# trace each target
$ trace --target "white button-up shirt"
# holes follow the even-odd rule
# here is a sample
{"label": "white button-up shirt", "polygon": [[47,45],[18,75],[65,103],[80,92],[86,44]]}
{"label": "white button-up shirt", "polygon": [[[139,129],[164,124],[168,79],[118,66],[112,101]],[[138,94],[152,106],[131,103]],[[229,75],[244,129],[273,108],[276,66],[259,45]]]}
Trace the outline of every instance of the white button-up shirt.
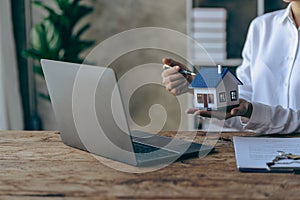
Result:
{"label": "white button-up shirt", "polygon": [[297,29],[292,18],[290,4],[287,9],[266,14],[257,18],[251,23],[243,52],[243,63],[237,70],[237,75],[244,85],[240,87],[240,98],[243,98],[253,103],[253,112],[249,121],[245,125],[240,122],[238,124],[236,119],[234,125],[247,130],[253,130],[258,133],[263,134],[281,133],[283,134],[296,132],[300,132],[300,56],[299,45],[300,29]]}

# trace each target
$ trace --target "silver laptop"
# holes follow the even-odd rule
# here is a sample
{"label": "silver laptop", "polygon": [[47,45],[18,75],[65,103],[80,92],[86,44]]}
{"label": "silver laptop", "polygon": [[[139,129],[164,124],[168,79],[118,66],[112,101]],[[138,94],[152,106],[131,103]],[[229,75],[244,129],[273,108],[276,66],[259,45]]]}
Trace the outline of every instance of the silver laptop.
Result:
{"label": "silver laptop", "polygon": [[63,143],[69,146],[77,148],[98,155],[135,166],[147,166],[158,165],[179,160],[208,154],[213,149],[212,147],[144,132],[130,130],[127,119],[120,92],[114,71],[109,68],[84,65],[62,62],[47,60],[41,60],[43,70],[47,86]]}

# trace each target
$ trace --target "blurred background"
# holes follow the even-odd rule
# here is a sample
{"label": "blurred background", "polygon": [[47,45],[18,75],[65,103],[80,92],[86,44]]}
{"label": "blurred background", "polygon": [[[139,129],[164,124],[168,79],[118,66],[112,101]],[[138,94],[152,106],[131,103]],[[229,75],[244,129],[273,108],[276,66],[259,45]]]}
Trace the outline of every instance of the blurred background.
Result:
{"label": "blurred background", "polygon": [[[228,67],[234,72],[236,68],[241,62],[241,53],[249,25],[252,19],[261,14],[283,8],[287,6],[282,0],[189,0],[162,0],[158,1],[140,0],[43,0],[39,1],[23,0],[1,0],[0,5],[0,130],[22,129],[29,130],[57,130],[55,119],[40,66],[39,59],[44,58],[81,63],[94,47],[106,39],[123,31],[143,27],[161,27],[175,30],[190,36],[202,44],[215,62]],[[148,113],[152,104],[161,104],[165,109],[155,111],[154,116],[160,117],[166,111],[167,118],[162,130],[176,130],[183,119],[183,129],[188,130],[200,128],[205,128],[205,120],[186,116],[181,120],[182,113],[179,108],[179,101],[188,107],[192,105],[192,97],[188,95],[180,97],[179,100],[168,93],[163,87],[153,86],[146,86],[138,89],[131,99],[129,107],[130,114],[135,122],[143,127],[151,122]],[[119,79],[125,73],[136,66],[149,63],[160,63],[163,57],[172,57],[186,64],[186,59],[165,51],[150,49],[145,49],[131,52],[119,58],[108,67],[114,68]],[[186,43],[186,56],[192,60],[195,68],[203,66],[212,66],[213,64],[203,61],[201,52],[194,44]],[[155,41],[155,37],[147,39]]]}

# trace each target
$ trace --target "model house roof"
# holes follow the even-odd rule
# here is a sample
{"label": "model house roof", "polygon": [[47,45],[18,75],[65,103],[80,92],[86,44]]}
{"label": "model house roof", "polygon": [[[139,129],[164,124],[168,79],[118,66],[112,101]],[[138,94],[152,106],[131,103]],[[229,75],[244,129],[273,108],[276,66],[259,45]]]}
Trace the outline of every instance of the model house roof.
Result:
{"label": "model house roof", "polygon": [[244,85],[243,84],[235,75],[230,72],[228,68],[223,68],[221,74],[218,73],[218,68],[203,68],[205,67],[201,68],[199,72],[196,76],[193,81],[190,85],[191,88],[216,88],[227,74],[229,74],[232,78],[232,80],[236,82],[236,84],[240,85]]}

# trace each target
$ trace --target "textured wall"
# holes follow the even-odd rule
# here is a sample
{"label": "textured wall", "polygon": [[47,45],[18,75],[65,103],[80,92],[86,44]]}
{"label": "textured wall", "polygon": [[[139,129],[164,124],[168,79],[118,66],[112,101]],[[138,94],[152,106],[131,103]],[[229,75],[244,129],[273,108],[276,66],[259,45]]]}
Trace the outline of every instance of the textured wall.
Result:
{"label": "textured wall", "polygon": [[[182,0],[92,0],[88,1],[95,7],[95,12],[84,20],[92,22],[92,28],[83,38],[94,39],[99,43],[112,36],[123,31],[140,27],[164,27],[186,33],[186,1]],[[149,123],[148,110],[153,104],[163,104],[167,111],[168,117],[164,129],[176,129],[180,121],[180,113],[177,100],[172,96],[166,92],[164,88],[160,87],[145,86],[141,88],[134,94],[134,98],[131,98],[130,111],[136,123],[143,126]],[[116,60],[111,66],[116,69],[118,77],[133,67],[141,64],[152,63],[160,63],[162,58],[166,56],[177,57],[166,52],[154,50],[142,50],[129,53]],[[39,103],[39,112],[43,119],[44,129],[56,129],[50,104],[40,98]],[[35,23],[39,21],[43,13],[33,8],[33,20]],[[45,85],[43,81],[38,78],[38,86],[39,90],[45,90]],[[159,119],[163,112],[158,109],[153,116]],[[53,1],[44,1],[52,5]],[[161,76],[158,72],[156,76]]]}
{"label": "textured wall", "polygon": [[186,28],[186,9],[184,0],[116,0],[92,0],[93,4],[95,8],[95,12],[90,18],[90,20],[93,20],[93,29],[90,33],[89,36],[96,38],[99,42],[106,38],[123,31],[134,28],[140,27],[151,26],[164,27],[169,28],[183,32],[185,32]]}

